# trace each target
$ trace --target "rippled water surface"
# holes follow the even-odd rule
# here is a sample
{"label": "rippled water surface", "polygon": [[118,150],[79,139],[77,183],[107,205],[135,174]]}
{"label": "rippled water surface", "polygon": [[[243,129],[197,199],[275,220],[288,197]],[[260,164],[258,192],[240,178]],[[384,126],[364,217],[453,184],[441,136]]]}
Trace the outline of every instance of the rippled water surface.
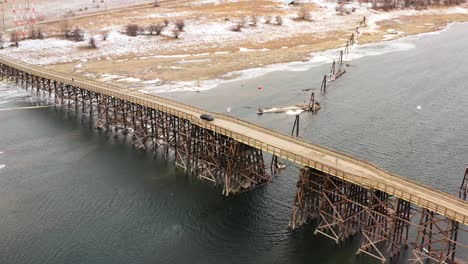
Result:
{"label": "rippled water surface", "polygon": [[[314,223],[294,233],[287,229],[298,171],[291,166],[266,187],[235,197],[222,197],[220,191],[190,178],[160,157],[153,159],[151,155],[133,149],[129,143],[91,128],[72,114],[52,109],[43,109],[0,112],[0,263],[14,264],[33,263],[304,263],[371,263],[370,259],[354,257],[359,239],[338,247],[327,239],[313,235]],[[438,35],[428,35],[401,41],[415,48],[397,51],[380,56],[364,57],[354,61],[346,74],[326,94],[318,97],[324,108],[318,115],[301,114],[302,136],[309,141],[346,152],[375,163],[391,171],[450,193],[456,192],[468,159],[468,26],[459,24]],[[233,115],[288,133],[294,117],[281,114],[258,116],[254,113],[258,107],[289,105],[303,101],[309,94],[300,90],[319,87],[319,78],[330,65],[322,65],[303,71],[272,73],[249,80],[232,82],[207,92],[168,94],[164,95],[222,113],[229,106]],[[27,94],[3,84],[0,88],[0,109],[31,104]],[[257,88],[258,84],[264,87],[260,92]],[[384,49],[390,43],[380,44]]]}

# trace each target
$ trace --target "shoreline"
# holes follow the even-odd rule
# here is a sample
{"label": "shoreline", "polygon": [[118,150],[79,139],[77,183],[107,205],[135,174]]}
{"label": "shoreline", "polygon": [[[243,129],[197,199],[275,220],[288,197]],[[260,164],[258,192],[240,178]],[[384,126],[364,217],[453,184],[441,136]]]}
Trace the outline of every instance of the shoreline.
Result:
{"label": "shoreline", "polygon": [[[341,46],[334,48],[311,53],[308,60],[284,62],[267,65],[261,67],[251,68],[229,72],[218,78],[206,80],[201,83],[196,81],[188,82],[181,81],[153,87],[137,89],[143,93],[155,94],[173,93],[184,92],[200,92],[215,89],[219,86],[227,83],[248,80],[276,72],[291,72],[306,71],[314,67],[333,62],[333,57],[337,57],[339,52],[342,48]],[[423,36],[436,35],[440,34],[450,29],[453,25],[462,24],[468,24],[468,20],[463,22],[451,22],[438,30],[409,35],[393,39],[382,40],[374,42],[370,42],[362,44],[358,43],[352,50],[350,56],[344,59],[348,62],[370,56],[378,56],[393,52],[404,51],[416,48],[416,46],[410,42]],[[374,46],[379,46],[379,48],[384,49],[379,51],[371,50],[361,54],[353,55],[353,51],[371,48]]]}
{"label": "shoreline", "polygon": [[[115,18],[103,17],[104,21],[99,24],[87,25],[92,28],[112,25],[108,41],[100,41],[97,49],[85,48],[86,43],[73,42],[58,38],[50,38],[43,40],[27,40],[17,48],[4,49],[1,53],[29,63],[41,65],[53,70],[117,84],[130,89],[153,93],[161,93],[177,91],[200,91],[212,89],[227,82],[250,78],[279,70],[304,71],[316,64],[320,65],[328,61],[333,51],[344,45],[362,18],[366,16],[368,26],[362,29],[358,47],[374,43],[379,43],[421,34],[441,31],[454,22],[468,22],[468,5],[445,7],[434,7],[424,10],[403,9],[386,12],[358,6],[356,12],[343,16],[337,15],[333,9],[315,4],[310,5],[315,18],[310,21],[298,21],[295,17],[296,7],[289,7],[282,9],[278,4],[273,4],[273,11],[267,11],[276,0],[264,0],[262,15],[270,15],[280,11],[285,20],[285,25],[279,26],[263,23],[263,19],[256,27],[247,26],[242,32],[232,32],[227,28],[239,18],[232,16],[226,23],[223,8],[241,8],[241,14],[249,14],[250,3],[245,1],[226,4],[199,6],[197,11],[187,12],[188,4],[178,4],[165,15],[171,16],[175,19],[182,16],[187,20],[187,29],[180,39],[174,39],[166,35],[159,37],[145,36],[129,37],[121,32],[121,27],[126,24],[118,19],[141,19],[141,23],[154,22],[154,17],[160,17],[160,13],[150,10],[133,11]],[[382,53],[375,48],[374,53]],[[193,17],[198,13],[201,17]],[[352,2],[356,7],[358,2]]]}

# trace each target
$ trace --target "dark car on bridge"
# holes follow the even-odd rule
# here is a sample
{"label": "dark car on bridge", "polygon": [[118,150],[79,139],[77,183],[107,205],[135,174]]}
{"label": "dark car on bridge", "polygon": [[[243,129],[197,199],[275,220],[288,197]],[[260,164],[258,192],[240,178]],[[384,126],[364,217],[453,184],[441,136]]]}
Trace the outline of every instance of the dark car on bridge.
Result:
{"label": "dark car on bridge", "polygon": [[206,114],[201,114],[200,117],[202,120],[211,121],[215,120],[214,119],[214,117],[212,115],[208,114],[204,113]]}

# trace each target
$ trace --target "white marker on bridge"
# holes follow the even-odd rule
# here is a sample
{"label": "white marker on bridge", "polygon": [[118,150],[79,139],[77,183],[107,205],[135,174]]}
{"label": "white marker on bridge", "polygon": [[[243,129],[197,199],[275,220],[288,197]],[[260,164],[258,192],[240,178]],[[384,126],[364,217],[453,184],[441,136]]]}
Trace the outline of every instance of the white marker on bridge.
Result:
{"label": "white marker on bridge", "polygon": [[420,110],[421,108],[420,104],[419,106],[418,104],[417,109]]}

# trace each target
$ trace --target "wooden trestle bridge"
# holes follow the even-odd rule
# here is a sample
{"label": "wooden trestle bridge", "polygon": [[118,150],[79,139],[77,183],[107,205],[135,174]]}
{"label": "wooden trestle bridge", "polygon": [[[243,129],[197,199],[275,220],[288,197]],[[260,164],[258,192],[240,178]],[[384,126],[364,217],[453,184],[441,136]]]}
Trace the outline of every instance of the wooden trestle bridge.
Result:
{"label": "wooden trestle bridge", "polygon": [[[412,260],[418,264],[428,260],[439,263],[456,263],[467,256],[468,248],[456,239],[468,224],[468,204],[466,200],[468,192],[468,169],[465,174],[458,197],[431,188],[388,172],[371,164],[339,152],[316,145],[222,114],[213,114],[215,120],[210,122],[202,120],[198,117],[207,111],[159,97],[80,77],[67,75],[0,56],[0,70],[2,79],[10,81],[58,107],[70,110],[87,118],[99,128],[132,137],[136,147],[173,156],[177,165],[185,169],[187,173],[220,186],[224,195],[236,194],[267,183],[271,178],[263,158],[263,152],[273,155],[272,161],[282,158],[301,166],[290,226],[293,230],[312,220],[318,225],[315,232],[340,243],[355,234],[361,234],[362,241],[357,253],[367,254],[385,262],[398,255],[410,243],[409,230],[410,226],[416,227],[416,238],[411,240],[413,251]],[[418,215],[419,219],[412,219],[412,215]],[[272,164],[272,175],[276,165]]]}

